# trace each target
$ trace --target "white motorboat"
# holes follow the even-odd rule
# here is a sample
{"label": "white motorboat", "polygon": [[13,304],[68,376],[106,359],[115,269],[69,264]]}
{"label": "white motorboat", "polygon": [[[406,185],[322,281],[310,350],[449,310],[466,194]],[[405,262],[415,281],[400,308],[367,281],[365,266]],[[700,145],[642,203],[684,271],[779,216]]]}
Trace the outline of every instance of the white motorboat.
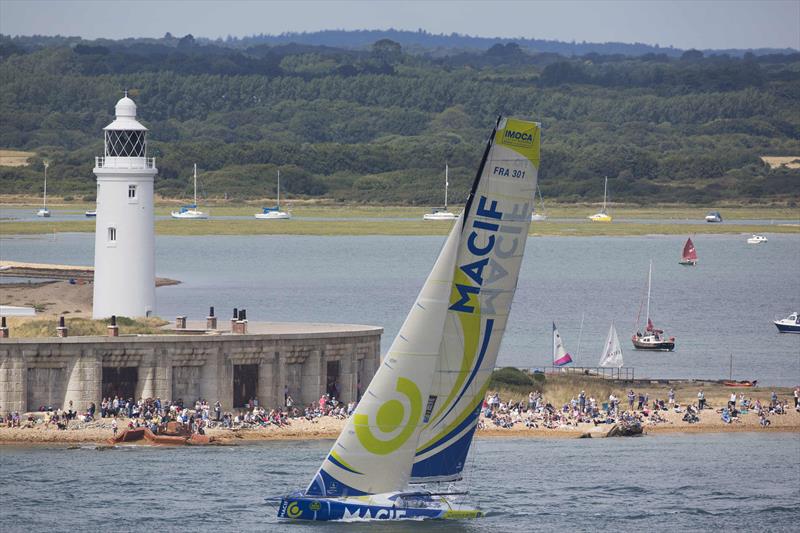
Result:
{"label": "white motorboat", "polygon": [[607,212],[606,201],[607,203],[607,176],[604,183],[604,193],[603,206],[600,212],[597,213],[588,217],[590,221],[597,222],[611,222],[612,218]]}
{"label": "white motorboat", "polygon": [[96,210],[90,210],[92,211],[87,211],[85,212],[85,216],[90,218],[98,216]]}
{"label": "white motorboat", "polygon": [[783,319],[777,320],[773,322],[777,328],[779,332],[784,333],[800,333],[800,313],[794,312],[787,317]]}
{"label": "white motorboat", "polygon": [[434,208],[431,213],[424,214],[423,219],[426,220],[441,221],[454,220],[458,217],[453,213],[448,211],[448,205],[447,207],[448,198],[449,176],[449,168],[446,163],[445,176],[445,187],[444,208]]}
{"label": "white motorboat", "polygon": [[711,223],[719,223],[723,222],[723,220],[721,214],[717,211],[712,211],[705,216],[705,221]]}
{"label": "white motorboat", "polygon": [[748,238],[746,243],[751,244],[760,244],[768,242],[768,240],[765,236],[761,235],[757,235],[755,234]]}
{"label": "white motorboat", "polygon": [[278,169],[277,182],[277,191],[276,206],[272,207],[266,207],[262,208],[262,212],[254,215],[256,219],[268,220],[291,219],[291,213],[280,211],[280,172]]}
{"label": "white motorboat", "polygon": [[172,218],[181,219],[208,219],[209,217],[208,213],[199,210],[197,204],[197,165],[194,163],[194,203],[189,205],[182,206],[179,211],[173,211],[171,214]]}
{"label": "white motorboat", "polygon": [[47,179],[47,171],[49,164],[48,162],[44,162],[44,178],[43,201],[43,207],[37,211],[36,216],[41,217],[50,217],[51,215],[50,211],[46,207]]}

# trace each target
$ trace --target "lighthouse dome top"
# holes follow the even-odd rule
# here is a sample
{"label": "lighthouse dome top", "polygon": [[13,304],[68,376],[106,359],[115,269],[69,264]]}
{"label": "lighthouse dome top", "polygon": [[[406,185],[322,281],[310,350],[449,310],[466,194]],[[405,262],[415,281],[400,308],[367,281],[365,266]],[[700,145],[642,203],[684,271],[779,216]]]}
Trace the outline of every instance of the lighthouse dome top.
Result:
{"label": "lighthouse dome top", "polygon": [[120,131],[122,130],[137,131],[147,131],[147,128],[136,120],[137,107],[134,101],[128,96],[126,91],[125,96],[116,103],[115,110],[116,119],[110,124],[103,129],[107,131],[112,130]]}
{"label": "lighthouse dome top", "polygon": [[115,111],[116,117],[127,117],[136,118],[136,105],[134,101],[126,95],[118,101],[115,107]]}

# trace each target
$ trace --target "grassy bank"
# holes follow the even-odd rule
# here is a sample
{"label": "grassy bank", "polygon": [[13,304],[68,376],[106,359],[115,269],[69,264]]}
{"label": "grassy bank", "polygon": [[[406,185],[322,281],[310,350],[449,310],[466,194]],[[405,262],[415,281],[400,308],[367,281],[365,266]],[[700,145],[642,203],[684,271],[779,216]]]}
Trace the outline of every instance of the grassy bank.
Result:
{"label": "grassy bank", "polygon": [[[8,325],[14,338],[42,338],[55,337],[57,333],[58,319],[38,319],[7,317]],[[169,322],[159,318],[132,319],[125,317],[117,317],[117,324],[121,335],[132,334],[150,334],[165,333],[159,328]],[[66,323],[71,337],[82,336],[107,336],[107,327],[111,320],[95,320],[84,318],[74,318],[66,317]]]}
{"label": "grassy bank", "polygon": [[694,382],[683,381],[667,384],[648,381],[632,384],[583,375],[560,375],[554,374],[530,376],[512,368],[507,368],[493,373],[489,391],[496,391],[504,401],[527,401],[528,393],[535,390],[542,392],[545,400],[555,406],[559,407],[577,397],[581,390],[585,391],[587,398],[592,397],[596,398],[599,404],[605,403],[612,392],[627,406],[626,393],[632,388],[637,395],[641,392],[647,394],[650,399],[667,399],[670,388],[674,388],[676,401],[682,404],[696,402],[698,391],[702,389],[709,406],[716,408],[726,405],[731,392],[742,393],[747,397],[769,403],[771,392],[775,391],[781,399],[791,402],[793,392],[791,387],[782,387],[730,388],[718,383],[698,381]]}

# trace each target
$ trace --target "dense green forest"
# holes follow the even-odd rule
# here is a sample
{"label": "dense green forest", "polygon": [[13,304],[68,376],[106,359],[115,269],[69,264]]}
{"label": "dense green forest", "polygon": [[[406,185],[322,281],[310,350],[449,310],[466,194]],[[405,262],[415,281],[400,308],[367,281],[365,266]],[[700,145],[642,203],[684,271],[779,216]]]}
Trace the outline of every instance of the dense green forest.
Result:
{"label": "dense green forest", "polygon": [[653,52],[637,56],[587,54],[567,57],[548,52],[536,53],[510,42],[479,51],[408,53],[397,43],[385,38],[364,49],[302,44],[253,44],[213,42],[167,36],[162,39],[84,41],[76,38],[0,36],[0,148],[36,151],[38,155],[27,168],[0,167],[0,193],[37,193],[41,188],[42,158],[50,160],[48,191],[56,194],[90,198],[94,191],[93,156],[102,154],[102,128],[112,120],[113,106],[126,87],[137,102],[140,120],[151,129],[149,151],[158,158],[157,192],[170,198],[190,195],[192,162],[199,164],[201,191],[206,197],[257,198],[274,195],[276,170],[281,170],[282,191],[293,197],[323,197],[356,202],[434,204],[441,201],[444,164],[450,165],[452,199],[464,198],[472,179],[487,135],[498,113],[531,118],[543,123],[541,189],[546,198],[564,201],[595,201],[602,196],[603,176],[608,176],[612,200],[644,204],[657,202],[794,201],[800,196],[800,170],[770,169],[759,156],[800,156],[800,53],[731,56],[688,51],[677,57]]}

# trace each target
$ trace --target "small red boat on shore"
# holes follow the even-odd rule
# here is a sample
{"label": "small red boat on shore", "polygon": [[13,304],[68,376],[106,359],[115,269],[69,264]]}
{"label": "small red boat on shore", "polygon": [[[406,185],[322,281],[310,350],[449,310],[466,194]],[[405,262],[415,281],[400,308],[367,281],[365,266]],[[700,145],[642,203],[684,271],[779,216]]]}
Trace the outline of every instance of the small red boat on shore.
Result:
{"label": "small red boat on shore", "polygon": [[727,387],[757,387],[757,380],[749,381],[743,380],[741,381],[723,381],[723,385]]}

